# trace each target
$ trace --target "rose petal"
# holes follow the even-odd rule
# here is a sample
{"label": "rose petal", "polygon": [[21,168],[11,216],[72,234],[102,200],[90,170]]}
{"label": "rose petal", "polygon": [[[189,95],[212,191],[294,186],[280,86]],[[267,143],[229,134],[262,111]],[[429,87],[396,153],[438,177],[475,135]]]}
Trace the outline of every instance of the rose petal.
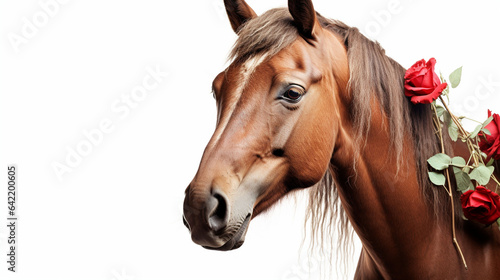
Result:
{"label": "rose petal", "polygon": [[435,88],[435,89],[433,92],[427,95],[415,96],[412,97],[411,100],[412,103],[416,104],[420,103],[421,104],[429,104],[431,103],[439,97],[444,89],[448,86],[446,85],[448,84],[444,83]]}
{"label": "rose petal", "polygon": [[421,82],[421,85],[425,87],[431,87],[433,88],[438,85],[434,84],[434,77],[436,74],[432,71],[434,70],[429,69],[428,70],[424,78]]}
{"label": "rose petal", "polygon": [[433,78],[433,82],[434,86],[437,86],[442,83],[438,75],[434,72],[432,73],[434,73]]}
{"label": "rose petal", "polygon": [[405,85],[405,89],[409,90],[414,92],[414,94],[421,95],[426,95],[433,92],[434,90],[434,88],[419,87],[415,87],[410,85]]}
{"label": "rose petal", "polygon": [[404,79],[412,78],[416,76],[421,69],[425,67],[426,64],[424,59],[420,59],[422,60],[418,61],[407,70],[405,74]]}
{"label": "rose petal", "polygon": [[426,65],[428,69],[429,68],[432,72],[434,72],[434,68],[436,63],[436,59],[432,57],[433,58],[430,58]]}
{"label": "rose petal", "polygon": [[460,198],[464,214],[469,220],[472,220],[488,225],[500,218],[500,196],[497,194],[487,189],[482,186],[478,186],[475,190],[470,190],[464,193]]}
{"label": "rose petal", "polygon": [[487,135],[482,132],[479,135],[480,140],[478,144],[482,152],[486,153],[487,155],[486,161],[489,161],[492,157],[496,160],[500,160],[500,115],[491,113],[491,110],[488,110],[488,117],[493,116],[493,119],[485,128],[490,131],[490,135]]}
{"label": "rose petal", "polygon": [[410,83],[416,85],[420,85],[422,84],[424,79],[425,79],[425,75],[427,75],[428,71],[426,68],[424,68],[420,70],[418,74],[417,74],[412,77],[407,78],[406,80]]}

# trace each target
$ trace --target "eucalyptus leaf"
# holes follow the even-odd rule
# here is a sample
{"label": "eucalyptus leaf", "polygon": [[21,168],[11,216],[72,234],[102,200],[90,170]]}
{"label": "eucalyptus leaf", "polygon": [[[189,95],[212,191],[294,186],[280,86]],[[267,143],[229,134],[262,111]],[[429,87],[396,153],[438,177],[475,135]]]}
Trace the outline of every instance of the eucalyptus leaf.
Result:
{"label": "eucalyptus leaf", "polygon": [[451,85],[452,88],[456,88],[460,83],[462,74],[462,67],[459,67],[450,74],[449,78]]}
{"label": "eucalyptus leaf", "polygon": [[475,168],[469,173],[470,179],[477,181],[480,185],[485,185],[489,182],[491,174],[492,174],[493,170],[483,165],[480,166]]}
{"label": "eucalyptus leaf", "polygon": [[442,114],[442,120],[444,124],[448,124],[448,123],[451,119],[449,112],[446,110],[444,110]]}
{"label": "eucalyptus leaf", "polygon": [[458,132],[458,128],[454,122],[452,122],[452,123],[448,128],[448,132],[451,139],[456,142],[458,138],[459,133]]}
{"label": "eucalyptus leaf", "polygon": [[490,116],[487,120],[480,125],[477,126],[474,130],[469,136],[471,139],[476,137],[479,133],[481,130],[484,134],[488,135],[492,135],[491,134],[489,130],[485,128],[493,119],[493,116]]}
{"label": "eucalyptus leaf", "polygon": [[492,166],[495,161],[494,158],[489,159],[491,160],[485,165],[489,167],[490,166]]}
{"label": "eucalyptus leaf", "polygon": [[490,177],[491,175],[492,174],[493,174],[495,167],[493,166],[486,166],[490,172]]}
{"label": "eucalyptus leaf", "polygon": [[468,166],[464,166],[466,167],[462,168],[462,171],[466,172],[464,173],[469,173],[470,171],[470,167]]}
{"label": "eucalyptus leaf", "polygon": [[458,156],[453,158],[452,159],[451,164],[458,167],[464,167],[466,166],[466,162],[464,158]]}
{"label": "eucalyptus leaf", "polygon": [[444,111],[443,114],[444,121],[448,128],[448,132],[450,137],[453,141],[457,141],[458,137],[458,128],[456,124],[453,121],[449,112],[448,111]]}
{"label": "eucalyptus leaf", "polygon": [[443,170],[447,168],[448,168],[451,163],[451,158],[447,155],[442,153],[438,153],[427,160],[430,166],[437,170]]}
{"label": "eucalyptus leaf", "polygon": [[439,105],[437,105],[436,108],[437,116],[440,117],[442,116],[445,110],[445,108]]}
{"label": "eucalyptus leaf", "polygon": [[482,129],[482,125],[478,125],[474,130],[469,136],[469,138],[473,139],[474,138],[476,137],[481,130]]}
{"label": "eucalyptus leaf", "polygon": [[445,184],[446,179],[444,175],[439,173],[430,171],[428,174],[430,181],[435,185],[442,186],[446,185]]}
{"label": "eucalyptus leaf", "polygon": [[483,122],[482,126],[483,128],[487,126],[493,119],[493,116],[491,116],[484,122]]}
{"label": "eucalyptus leaf", "polygon": [[468,174],[464,172],[459,168],[455,167],[453,167],[454,172],[457,185],[457,190],[464,192],[470,189],[473,189],[473,185],[470,178]]}

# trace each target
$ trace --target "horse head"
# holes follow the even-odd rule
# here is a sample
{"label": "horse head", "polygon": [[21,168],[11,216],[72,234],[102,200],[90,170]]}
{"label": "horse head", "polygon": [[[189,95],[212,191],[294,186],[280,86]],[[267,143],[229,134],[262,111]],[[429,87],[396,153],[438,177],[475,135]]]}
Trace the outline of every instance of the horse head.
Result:
{"label": "horse head", "polygon": [[212,88],[217,105],[217,123],[215,131],[205,150],[197,173],[185,191],[184,220],[194,242],[209,249],[230,250],[242,246],[250,220],[267,209],[286,194],[296,189],[307,188],[320,181],[327,169],[336,146],[340,145],[339,136],[342,132],[340,122],[348,114],[339,103],[348,103],[346,90],[349,77],[349,69],[345,45],[335,34],[325,29],[320,23],[311,1],[289,1],[288,9],[273,9],[258,17],[245,1],[225,0],[225,6],[233,30],[239,35],[232,52],[230,65],[214,79]]}

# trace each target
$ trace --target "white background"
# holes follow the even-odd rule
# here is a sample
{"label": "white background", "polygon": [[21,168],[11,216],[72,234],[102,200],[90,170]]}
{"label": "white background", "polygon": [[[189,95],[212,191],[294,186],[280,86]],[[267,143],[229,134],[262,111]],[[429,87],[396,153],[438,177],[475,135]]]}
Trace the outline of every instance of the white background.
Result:
{"label": "white background", "polygon": [[[203,150],[214,128],[215,106],[210,90],[212,78],[225,67],[226,57],[235,38],[223,9],[222,0],[160,1],[69,1],[44,20],[43,1],[0,1],[0,167],[5,184],[7,164],[15,163],[18,167],[18,273],[7,272],[6,184],[0,193],[0,279],[305,279],[319,277],[317,263],[321,258],[313,255],[309,276],[305,250],[300,250],[303,233],[305,195],[285,199],[269,212],[253,220],[242,248],[229,252],[208,251],[192,243],[181,219],[183,192],[196,170]],[[407,68],[421,58],[437,57],[437,66],[446,76],[457,67],[464,65],[462,85],[452,92],[452,105],[457,112],[485,120],[487,107],[500,113],[500,54],[499,50],[500,4],[496,1],[432,1],[363,0],[351,1],[315,0],[315,9],[327,17],[339,19],[358,28],[371,38],[378,40],[390,56]],[[98,129],[100,122],[109,119],[114,127],[84,158],[59,179],[53,168],[55,161],[64,165],[69,152],[86,140],[83,132]],[[112,106],[141,84],[150,69],[158,68],[169,75],[125,116],[112,110]],[[271,8],[287,5],[285,0],[248,0],[258,15]],[[38,23],[36,30],[23,37],[26,21]],[[17,46],[11,42],[13,36],[21,36],[25,40]]]}

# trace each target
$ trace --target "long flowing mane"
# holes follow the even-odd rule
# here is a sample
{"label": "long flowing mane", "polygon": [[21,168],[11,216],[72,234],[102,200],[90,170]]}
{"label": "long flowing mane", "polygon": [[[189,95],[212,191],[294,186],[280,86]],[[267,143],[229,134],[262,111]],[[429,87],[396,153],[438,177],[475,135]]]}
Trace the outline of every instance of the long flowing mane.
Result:
{"label": "long flowing mane", "polygon": [[[412,105],[404,95],[404,68],[386,55],[384,49],[376,42],[369,40],[356,28],[350,27],[340,21],[327,19],[319,14],[316,16],[324,28],[332,32],[342,39],[347,50],[350,72],[349,89],[353,97],[351,115],[356,131],[358,153],[362,153],[367,140],[363,137],[370,128],[371,113],[372,109],[370,105],[375,97],[380,105],[380,109],[387,117],[392,141],[388,148],[397,155],[398,176],[404,176],[404,172],[415,172],[407,169],[403,155],[413,150],[416,162],[418,182],[422,190],[423,197],[435,211],[437,217],[449,219],[450,215],[448,196],[445,191],[432,185],[428,179],[427,170],[427,159],[440,151],[432,121],[432,114],[429,105]],[[271,10],[256,18],[248,21],[239,31],[238,38],[229,57],[234,61],[243,62],[259,54],[265,54],[270,57],[291,44],[300,36],[286,7]],[[345,245],[352,235],[352,230],[348,224],[348,220],[339,202],[337,190],[335,186],[335,166],[330,166],[323,178],[317,185],[311,188],[307,217],[311,222],[312,238],[322,242],[324,237],[332,236],[334,225],[338,223],[339,248],[346,250]],[[404,146],[404,137],[410,137],[413,141],[412,147]],[[450,144],[446,143],[446,149],[450,150]]]}

